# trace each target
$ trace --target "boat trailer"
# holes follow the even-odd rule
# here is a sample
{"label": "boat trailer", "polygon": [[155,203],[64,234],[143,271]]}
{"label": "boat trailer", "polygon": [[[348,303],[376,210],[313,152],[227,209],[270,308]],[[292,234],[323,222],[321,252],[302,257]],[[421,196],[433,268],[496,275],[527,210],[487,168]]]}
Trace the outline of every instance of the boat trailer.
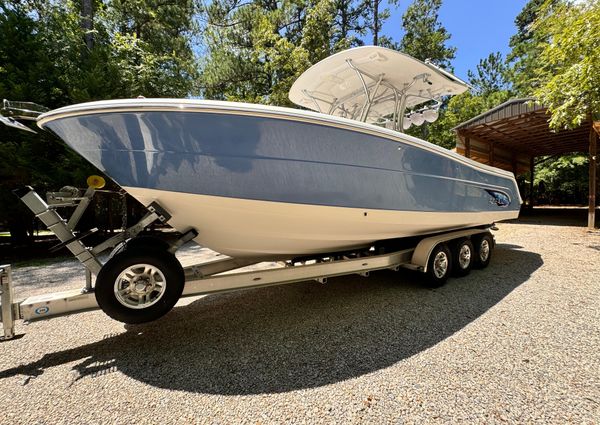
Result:
{"label": "boat trailer", "polygon": [[[258,262],[251,260],[226,257],[182,268],[183,274],[182,289],[173,304],[180,298],[313,280],[324,283],[331,277],[353,274],[358,274],[367,277],[371,271],[389,269],[396,271],[403,267],[425,273],[430,286],[441,286],[449,276],[452,267],[457,268],[453,274],[463,275],[468,273],[472,266],[485,267],[489,263],[494,242],[489,226],[448,232],[422,238],[406,249],[395,250],[375,246],[363,251],[326,255],[306,261],[302,259],[280,262],[279,267],[249,271],[234,271]],[[87,247],[81,240],[88,234],[76,235],[73,230],[98,188],[103,186],[103,178],[96,177],[88,179],[89,187],[81,197],[65,194],[49,193],[50,206],[30,187],[17,190],[16,194],[57,237],[61,242],[57,247],[65,247],[84,265],[86,272],[84,288],[33,296],[19,301],[15,301],[11,265],[0,265],[0,309],[3,331],[0,340],[9,340],[15,338],[15,324],[17,320],[34,321],[101,308],[98,301],[92,275],[98,276],[111,258],[116,258],[131,243],[140,240],[147,245],[153,238],[136,236],[154,222],[167,223],[171,216],[156,203],[149,205],[147,214],[137,223],[94,247]],[[165,245],[161,255],[170,256],[185,243],[197,236],[196,231],[192,229],[167,244],[159,239],[154,240]],[[75,210],[68,220],[63,219],[55,209],[59,206],[74,206]],[[103,264],[98,255],[113,249],[108,262]],[[139,323],[157,318],[153,317],[144,320],[133,321],[118,319],[130,323]],[[110,282],[110,293],[116,286],[114,278]],[[131,296],[120,301],[131,301]],[[103,308],[106,313],[114,317],[107,309]],[[135,306],[130,310],[135,314]]]}

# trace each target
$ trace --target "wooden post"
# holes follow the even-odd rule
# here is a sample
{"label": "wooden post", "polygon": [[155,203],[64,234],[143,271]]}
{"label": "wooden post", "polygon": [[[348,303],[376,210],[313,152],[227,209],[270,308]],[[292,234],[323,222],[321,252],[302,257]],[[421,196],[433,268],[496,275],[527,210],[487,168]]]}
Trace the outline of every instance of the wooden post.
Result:
{"label": "wooden post", "polygon": [[595,227],[595,218],[596,196],[596,179],[597,157],[597,136],[593,126],[590,128],[589,143],[589,199],[588,222],[588,229],[593,230]]}
{"label": "wooden post", "polygon": [[494,144],[493,142],[489,142],[488,146],[489,150],[488,153],[489,165],[494,166]]}
{"label": "wooden post", "polygon": [[534,201],[533,200],[534,180],[534,168],[535,164],[534,161],[535,157],[532,156],[530,159],[530,184],[529,197],[530,203],[528,207],[533,208]]}
{"label": "wooden post", "polygon": [[465,140],[465,157],[470,158],[470,140],[469,136],[466,136],[464,140]]}

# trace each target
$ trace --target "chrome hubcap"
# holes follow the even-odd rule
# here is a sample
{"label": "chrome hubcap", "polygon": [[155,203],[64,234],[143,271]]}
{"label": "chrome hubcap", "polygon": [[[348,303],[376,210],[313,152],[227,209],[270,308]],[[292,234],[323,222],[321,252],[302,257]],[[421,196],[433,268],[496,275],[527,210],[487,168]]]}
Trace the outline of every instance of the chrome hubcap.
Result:
{"label": "chrome hubcap", "polygon": [[471,251],[470,247],[466,244],[464,244],[460,247],[458,262],[459,260],[459,266],[463,269],[467,269],[470,264],[471,260]]}
{"label": "chrome hubcap", "polygon": [[116,299],[123,305],[129,308],[136,309],[141,309],[149,307],[159,301],[162,297],[166,289],[166,280],[164,275],[157,267],[147,264],[135,264],[122,271],[115,281],[114,292]]}
{"label": "chrome hubcap", "polygon": [[483,262],[487,261],[489,254],[490,250],[490,246],[488,241],[484,239],[481,243],[480,248],[480,260]]}
{"label": "chrome hubcap", "polygon": [[433,269],[434,273],[437,278],[442,278],[446,274],[448,267],[448,258],[445,252],[441,251],[442,252],[437,253],[434,259],[433,265]]}

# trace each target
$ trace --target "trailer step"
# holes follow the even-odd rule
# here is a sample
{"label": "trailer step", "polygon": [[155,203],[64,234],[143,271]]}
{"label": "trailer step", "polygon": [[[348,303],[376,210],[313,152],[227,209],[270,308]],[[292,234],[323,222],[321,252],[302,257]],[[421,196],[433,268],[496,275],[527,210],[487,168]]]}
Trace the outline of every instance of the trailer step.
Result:
{"label": "trailer step", "polygon": [[21,199],[25,204],[44,224],[47,228],[53,232],[69,251],[89,270],[96,275],[99,272],[102,266],[100,262],[82,242],[77,237],[68,225],[54,209],[50,208],[48,204],[28,185],[22,188],[14,190],[13,193]]}

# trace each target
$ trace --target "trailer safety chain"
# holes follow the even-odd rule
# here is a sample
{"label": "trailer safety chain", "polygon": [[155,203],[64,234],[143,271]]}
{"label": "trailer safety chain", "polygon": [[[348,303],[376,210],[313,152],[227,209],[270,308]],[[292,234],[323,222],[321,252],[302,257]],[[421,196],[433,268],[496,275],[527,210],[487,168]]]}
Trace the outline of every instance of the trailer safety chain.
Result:
{"label": "trailer safety chain", "polygon": [[121,226],[121,230],[124,231],[127,229],[128,214],[127,207],[127,201],[126,192],[122,191],[118,194],[120,194],[121,210],[121,217],[122,221]]}

